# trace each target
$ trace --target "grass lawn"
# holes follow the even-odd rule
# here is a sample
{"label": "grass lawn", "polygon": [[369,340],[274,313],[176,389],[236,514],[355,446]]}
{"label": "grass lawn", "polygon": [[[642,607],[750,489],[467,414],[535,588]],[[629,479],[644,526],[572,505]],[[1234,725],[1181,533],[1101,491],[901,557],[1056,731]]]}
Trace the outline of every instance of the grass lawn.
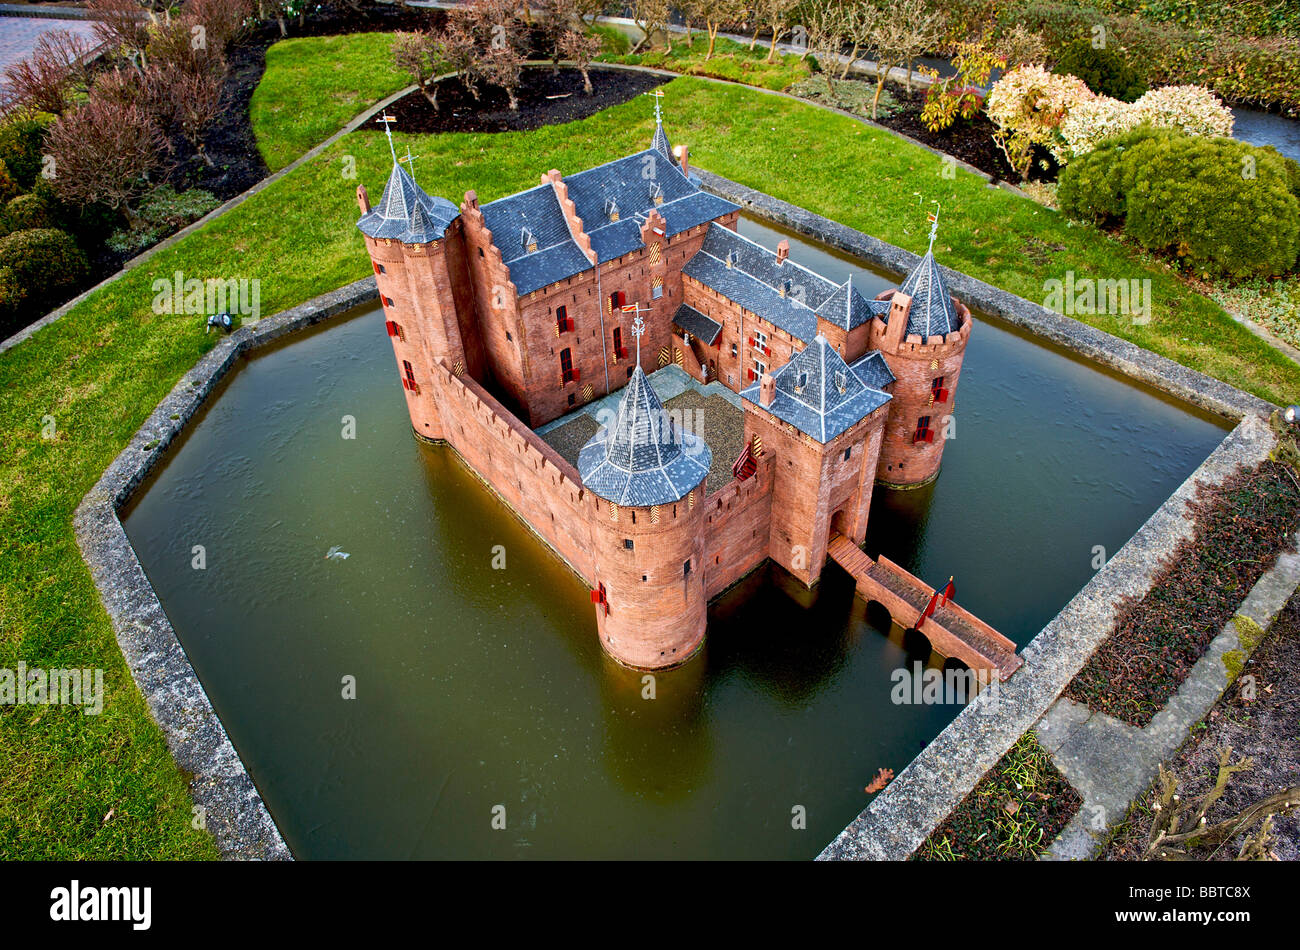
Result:
{"label": "grass lawn", "polygon": [[[670,70],[688,75],[708,76],[779,91],[812,74],[809,64],[795,56],[778,53],[773,63],[766,62],[767,48],[757,47],[751,51],[746,45],[721,37],[717,39],[713,57],[706,60],[708,37],[705,32],[694,32],[689,46],[683,36],[675,36],[671,53],[661,49],[644,51],[636,55],[607,52],[600,57],[601,61],[651,67]],[[604,27],[601,31],[608,49],[613,41]]]}
{"label": "grass lawn", "polygon": [[[152,281],[182,271],[187,278],[260,278],[263,313],[270,314],[370,273],[356,221],[355,185],[365,182],[376,201],[388,171],[388,148],[381,133],[355,132],[301,168],[90,297],[57,322],[0,357],[0,667],[103,667],[107,706],[99,718],[61,707],[0,707],[0,852],[9,857],[213,857],[208,835],[190,830],[190,803],[184,783],[130,678],[72,535],[71,516],[81,498],[177,379],[214,343],[199,318],[154,315]],[[966,174],[945,180],[938,157],[842,116],[737,86],[683,77],[666,86],[670,133],[702,166],[918,252],[924,247],[930,198],[941,199],[944,211],[938,251],[942,262],[1033,299],[1042,299],[1043,281],[1069,269],[1098,276],[1152,276],[1156,313],[1146,328],[1104,315],[1092,323],[1278,402],[1300,393],[1300,370],[1158,268],[1145,266],[1095,231],[1069,227],[1051,212]],[[394,137],[421,156],[417,177],[428,191],[457,201],[472,187],[485,201],[535,184],[543,167],[574,171],[647,147],[653,119],[640,99],[573,124],[523,133]],[[261,120],[266,153],[291,157],[323,139],[363,106],[406,84],[392,75],[340,106],[331,96],[301,96],[302,111],[328,111],[329,121],[296,114],[294,122]],[[294,40],[272,47],[266,84],[287,89],[281,70],[311,75],[377,42],[371,34],[345,38]],[[56,438],[41,437],[45,416],[55,417]],[[293,48],[287,61],[277,51],[282,44]]]}
{"label": "grass lawn", "polygon": [[271,46],[266,53],[266,71],[250,102],[250,119],[264,160],[271,171],[277,171],[334,134],[368,106],[410,84],[408,76],[394,67],[390,53],[392,35],[383,33],[367,33],[342,36],[284,39]]}

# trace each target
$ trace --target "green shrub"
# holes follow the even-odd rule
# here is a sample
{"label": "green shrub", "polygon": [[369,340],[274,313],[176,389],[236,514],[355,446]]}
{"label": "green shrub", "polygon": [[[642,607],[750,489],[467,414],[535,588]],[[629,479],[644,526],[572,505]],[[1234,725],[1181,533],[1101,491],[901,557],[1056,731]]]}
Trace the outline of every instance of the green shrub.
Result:
{"label": "green shrub", "polygon": [[201,189],[194,188],[179,193],[171,185],[159,185],[140,202],[137,222],[131,227],[114,231],[107,239],[107,247],[115,253],[132,255],[149,247],[168,235],[203,216],[221,204],[220,200],[210,193]]}
{"label": "green shrub", "polygon": [[19,185],[10,174],[5,163],[0,159],[0,202],[7,202],[14,197],[21,193],[22,190]]}
{"label": "green shrub", "polygon": [[0,338],[8,337],[12,331],[18,327],[18,314],[27,297],[27,290],[11,267],[0,266]]}
{"label": "green shrub", "polygon": [[1123,134],[1103,140],[1093,151],[1077,157],[1062,169],[1058,180],[1057,199],[1061,211],[1072,219],[1102,224],[1122,221],[1125,215],[1125,190],[1122,179],[1123,169],[1122,160],[1129,151],[1146,141],[1178,135],[1177,131],[1153,129],[1147,125]]}
{"label": "green shrub", "polygon": [[7,268],[12,272],[12,277],[28,297],[42,302],[54,301],[66,292],[77,287],[86,279],[89,269],[86,257],[67,233],[53,229],[33,229],[14,232],[0,240],[0,269]]}
{"label": "green shrub", "polygon": [[1128,102],[1133,102],[1147,91],[1147,84],[1122,53],[1113,47],[1095,48],[1090,40],[1079,39],[1065,47],[1052,71],[1058,74],[1073,75],[1083,80],[1093,92]]}
{"label": "green shrub", "polygon": [[23,230],[58,228],[58,222],[53,205],[43,193],[31,192],[11,198],[0,214],[0,227],[7,233]]}
{"label": "green shrub", "polygon": [[46,129],[54,120],[54,116],[37,116],[12,119],[0,126],[0,159],[8,168],[10,173],[24,191],[29,190],[33,187],[42,171],[45,133]]}
{"label": "green shrub", "polygon": [[1096,150],[1070,164],[1062,173],[1057,195],[1062,211],[1072,218],[1094,221],[1123,219],[1125,234],[1149,250],[1175,253],[1199,273],[1237,277],[1282,275],[1295,265],[1300,248],[1300,200],[1292,193],[1286,165],[1274,151],[1223,138],[1191,137],[1173,130],[1143,129],[1103,142]]}

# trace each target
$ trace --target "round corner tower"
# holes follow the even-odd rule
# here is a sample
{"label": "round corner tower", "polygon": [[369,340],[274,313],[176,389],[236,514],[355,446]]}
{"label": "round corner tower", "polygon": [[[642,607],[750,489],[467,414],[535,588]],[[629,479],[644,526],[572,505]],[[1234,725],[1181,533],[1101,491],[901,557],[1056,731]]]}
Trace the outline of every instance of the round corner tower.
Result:
{"label": "round corner tower", "polygon": [[595,496],[591,529],[597,623],[601,647],[622,665],[644,669],[667,668],[687,661],[703,643],[707,621],[707,597],[704,582],[703,500],[712,454],[701,438],[678,428],[663,408],[638,364],[620,403],[617,417],[582,448],[577,463],[584,487]]}
{"label": "round corner tower", "polygon": [[955,409],[955,395],[972,323],[969,309],[949,293],[932,252],[928,251],[900,288],[885,291],[876,298],[890,302],[889,311],[872,320],[871,345],[882,352],[896,378],[892,392],[893,399],[881,448],[877,480],[888,487],[918,487],[937,477]]}
{"label": "round corner tower", "polygon": [[414,433],[423,440],[440,441],[445,437],[434,396],[435,362],[441,360],[453,375],[480,375],[483,361],[473,324],[467,324],[466,313],[472,314],[472,302],[467,306],[468,282],[458,208],[446,199],[431,197],[421,190],[409,173],[395,161],[379,204],[372,208],[364,186],[359,186],[356,193],[362,214],[356,226],[364,235],[385,317],[386,332],[391,339]]}

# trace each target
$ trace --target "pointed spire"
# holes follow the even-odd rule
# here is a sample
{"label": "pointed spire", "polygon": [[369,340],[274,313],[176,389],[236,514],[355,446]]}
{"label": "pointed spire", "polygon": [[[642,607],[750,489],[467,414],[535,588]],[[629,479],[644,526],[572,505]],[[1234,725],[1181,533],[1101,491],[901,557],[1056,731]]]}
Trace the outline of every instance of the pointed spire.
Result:
{"label": "pointed spire", "polygon": [[391,134],[391,125],[397,120],[385,111],[375,122],[383,124],[390,148],[390,153],[395,166],[398,162]]}
{"label": "pointed spire", "polygon": [[670,161],[675,161],[671,145],[664,129],[661,103],[664,95],[662,89],[656,89],[646,94],[655,97],[655,119],[656,125],[651,148],[657,151]]}

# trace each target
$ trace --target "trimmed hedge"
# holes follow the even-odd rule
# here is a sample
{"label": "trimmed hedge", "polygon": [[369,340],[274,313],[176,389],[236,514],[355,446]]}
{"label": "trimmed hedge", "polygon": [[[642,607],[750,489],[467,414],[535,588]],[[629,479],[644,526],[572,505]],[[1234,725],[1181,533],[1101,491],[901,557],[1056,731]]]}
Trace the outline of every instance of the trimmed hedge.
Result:
{"label": "trimmed hedge", "polygon": [[42,170],[45,130],[54,120],[53,116],[39,115],[35,117],[15,118],[0,126],[0,159],[8,168],[11,175],[23,191],[32,190]]}
{"label": "trimmed hedge", "polygon": [[17,231],[0,240],[0,274],[5,275],[2,282],[9,292],[0,300],[0,327],[10,326],[17,315],[18,306],[24,301],[39,302],[56,299],[67,290],[74,289],[84,282],[89,272],[89,266],[85,255],[67,233],[56,229],[40,228]]}
{"label": "trimmed hedge", "polygon": [[15,196],[4,207],[0,215],[0,232],[6,234],[21,230],[42,229],[53,229],[58,227],[58,222],[54,207],[45,195],[37,192]]}
{"label": "trimmed hedge", "polygon": [[1229,100],[1300,108],[1300,39],[1281,37],[1262,39],[1185,28],[1131,16],[1109,15],[1094,7],[1055,0],[1029,0],[1022,4],[1008,6],[999,17],[999,30],[1005,32],[1018,23],[1042,35],[1058,59],[1075,40],[1092,39],[1094,26],[1104,26],[1108,44],[1114,44],[1126,52],[1131,61],[1141,62],[1151,85],[1182,84],[1207,85]]}
{"label": "trimmed hedge", "polygon": [[1100,222],[1123,220],[1125,234],[1149,250],[1173,253],[1201,273],[1236,277],[1281,275],[1294,267],[1300,250],[1300,201],[1291,189],[1287,166],[1274,151],[1224,138],[1193,137],[1171,130],[1143,128],[1107,141],[1092,152],[1068,164],[1061,173],[1057,197],[1062,211],[1072,218]]}
{"label": "trimmed hedge", "polygon": [[1051,71],[1057,74],[1072,75],[1084,81],[1093,92],[1126,102],[1133,102],[1146,92],[1148,87],[1143,78],[1122,53],[1113,47],[1095,48],[1090,40],[1080,39],[1068,45]]}

